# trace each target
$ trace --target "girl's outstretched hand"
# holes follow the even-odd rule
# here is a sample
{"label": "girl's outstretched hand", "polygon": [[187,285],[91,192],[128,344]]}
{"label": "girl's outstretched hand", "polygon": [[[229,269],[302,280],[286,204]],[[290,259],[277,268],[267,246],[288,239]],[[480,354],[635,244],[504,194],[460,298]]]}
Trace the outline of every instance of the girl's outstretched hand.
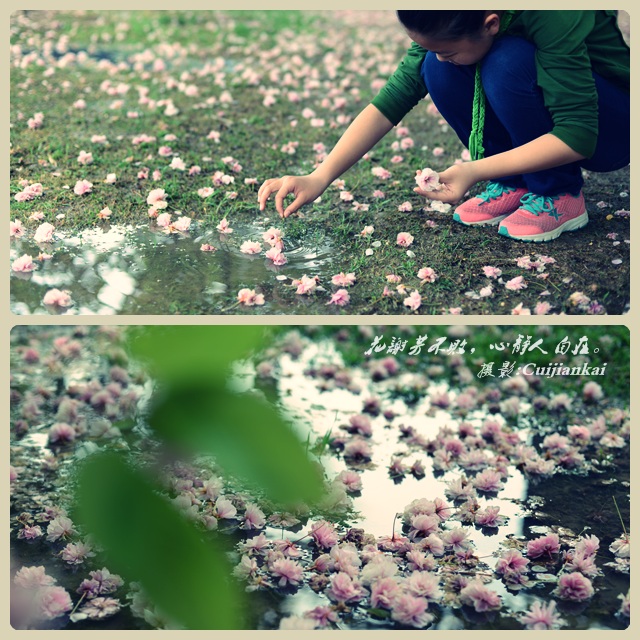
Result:
{"label": "girl's outstretched hand", "polygon": [[[284,218],[295,212],[303,205],[313,201],[323,193],[327,185],[321,180],[312,175],[305,176],[287,176],[277,179],[268,179],[261,186],[258,193],[258,200],[261,212],[265,207],[271,193],[275,193],[275,207],[280,216]],[[293,194],[294,200],[284,208],[284,199],[288,194]]]}
{"label": "girl's outstretched hand", "polygon": [[477,181],[474,175],[474,167],[472,162],[452,166],[438,174],[439,180],[439,188],[434,190],[426,191],[415,188],[415,192],[432,200],[436,200],[452,204],[457,202],[463,198],[467,192]]}

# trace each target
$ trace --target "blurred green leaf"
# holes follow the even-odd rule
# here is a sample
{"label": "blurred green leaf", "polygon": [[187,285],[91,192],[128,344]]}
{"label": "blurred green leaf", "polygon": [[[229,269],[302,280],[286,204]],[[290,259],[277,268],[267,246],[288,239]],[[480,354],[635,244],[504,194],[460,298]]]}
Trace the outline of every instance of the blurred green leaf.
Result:
{"label": "blurred green leaf", "polygon": [[322,470],[306,454],[304,447],[288,424],[282,419],[273,406],[250,394],[234,394],[221,387],[203,386],[174,388],[159,398],[149,417],[149,424],[159,435],[170,443],[188,446],[197,452],[211,454],[225,471],[248,481],[263,489],[271,500],[285,504],[303,501],[312,502],[321,497],[323,491]]}
{"label": "blurred green leaf", "polygon": [[96,540],[104,549],[111,570],[122,575],[130,581],[138,581],[155,604],[169,617],[189,629],[234,629],[240,627],[240,613],[242,609],[239,592],[230,580],[231,569],[223,555],[214,545],[205,543],[195,528],[182,517],[167,501],[158,495],[158,490],[140,472],[133,470],[116,454],[98,454],[87,459],[80,469],[76,491],[76,512],[73,516]]}
{"label": "blurred green leaf", "polygon": [[228,374],[228,366],[234,361],[247,357],[252,350],[262,346],[267,342],[269,328],[261,325],[182,325],[170,326],[131,326],[127,332],[127,345],[132,355],[147,365],[150,375],[159,379],[184,383],[188,380],[225,379]]}

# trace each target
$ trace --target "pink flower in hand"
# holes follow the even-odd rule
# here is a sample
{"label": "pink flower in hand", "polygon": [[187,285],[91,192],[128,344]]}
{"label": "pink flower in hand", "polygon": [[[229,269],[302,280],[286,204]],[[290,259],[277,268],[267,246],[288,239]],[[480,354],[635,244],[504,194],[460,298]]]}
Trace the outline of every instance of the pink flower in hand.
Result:
{"label": "pink flower in hand", "polygon": [[420,190],[425,191],[432,191],[441,189],[438,173],[429,168],[426,168],[417,172],[415,178],[417,184]]}
{"label": "pink flower in hand", "polygon": [[413,243],[414,237],[410,233],[406,232],[400,232],[397,236],[397,245],[404,247],[409,247]]}

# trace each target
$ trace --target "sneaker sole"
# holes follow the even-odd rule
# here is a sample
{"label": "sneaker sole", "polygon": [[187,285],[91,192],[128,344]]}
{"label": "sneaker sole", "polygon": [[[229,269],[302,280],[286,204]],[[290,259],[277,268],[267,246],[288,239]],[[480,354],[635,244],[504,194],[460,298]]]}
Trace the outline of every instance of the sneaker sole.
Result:
{"label": "sneaker sole", "polygon": [[581,215],[568,221],[551,231],[544,233],[534,235],[522,236],[513,235],[508,232],[507,228],[503,226],[499,227],[498,233],[508,238],[528,242],[543,242],[552,240],[558,237],[565,231],[574,231],[584,227],[589,221],[586,209]]}
{"label": "sneaker sole", "polygon": [[510,214],[507,214],[484,220],[473,222],[465,221],[461,219],[460,214],[454,212],[453,220],[467,226],[493,226],[497,225]]}

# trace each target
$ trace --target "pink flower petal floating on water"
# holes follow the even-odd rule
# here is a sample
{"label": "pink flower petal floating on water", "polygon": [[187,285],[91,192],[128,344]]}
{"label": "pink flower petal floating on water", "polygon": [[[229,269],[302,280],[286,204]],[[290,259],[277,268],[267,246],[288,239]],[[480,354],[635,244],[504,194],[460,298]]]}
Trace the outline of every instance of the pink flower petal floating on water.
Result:
{"label": "pink flower petal floating on water", "polygon": [[164,228],[168,228],[171,223],[171,214],[169,213],[163,213],[158,216],[156,220],[156,223],[159,227]]}
{"label": "pink flower petal floating on water", "polygon": [[11,267],[13,272],[20,273],[29,273],[36,269],[36,266],[33,262],[32,257],[27,254],[25,254],[18,258],[12,263]]}
{"label": "pink flower petal floating on water", "polygon": [[50,290],[44,295],[43,300],[43,304],[58,307],[67,307],[71,306],[72,302],[71,296],[68,291],[62,291],[55,288]]}
{"label": "pink flower petal floating on water", "polygon": [[529,610],[520,617],[520,622],[529,630],[548,630],[557,629],[567,624],[556,611],[556,605],[555,601],[551,601],[547,604],[537,600],[531,606]]}
{"label": "pink flower petal floating on water", "polygon": [[40,225],[36,230],[34,234],[34,241],[38,243],[47,243],[52,241],[55,228],[52,224],[45,222]]}
{"label": "pink flower petal floating on water", "polygon": [[480,579],[475,579],[466,586],[460,593],[460,601],[464,604],[473,608],[478,612],[482,612],[496,610],[501,607],[501,599],[499,595],[484,585]]}
{"label": "pink flower petal floating on water", "polygon": [[415,180],[421,191],[430,191],[439,190],[441,187],[438,173],[429,168],[425,168],[416,173]]}
{"label": "pink flower petal floating on water", "polygon": [[232,234],[233,230],[229,225],[229,224],[226,218],[223,218],[216,228],[220,233],[228,234]]}
{"label": "pink flower petal floating on water", "polygon": [[237,300],[242,304],[247,306],[262,305],[264,304],[264,294],[258,294],[253,290],[247,288],[243,288],[238,292],[237,296]]}
{"label": "pink flower petal floating on water", "polygon": [[191,223],[191,218],[187,216],[180,216],[172,225],[173,228],[179,231],[185,232],[189,230]]}
{"label": "pink flower petal floating on water", "polygon": [[249,255],[261,253],[262,249],[262,245],[258,242],[247,240],[241,244],[240,249],[241,252]]}
{"label": "pink flower petal floating on water", "polygon": [[590,580],[578,572],[574,572],[561,575],[554,593],[562,599],[576,601],[580,602],[588,599],[592,597],[595,591]]}
{"label": "pink flower petal floating on water", "polygon": [[296,294],[301,295],[309,294],[313,292],[316,288],[319,281],[318,276],[310,277],[303,275],[300,279],[296,279],[292,281],[292,285],[297,287]]}
{"label": "pink flower petal floating on water", "polygon": [[287,259],[283,252],[278,248],[274,246],[265,253],[265,257],[273,262],[273,264],[277,266],[281,266],[287,263]]}

